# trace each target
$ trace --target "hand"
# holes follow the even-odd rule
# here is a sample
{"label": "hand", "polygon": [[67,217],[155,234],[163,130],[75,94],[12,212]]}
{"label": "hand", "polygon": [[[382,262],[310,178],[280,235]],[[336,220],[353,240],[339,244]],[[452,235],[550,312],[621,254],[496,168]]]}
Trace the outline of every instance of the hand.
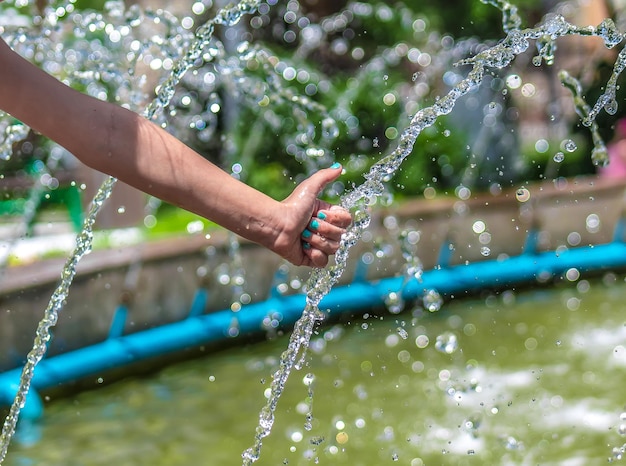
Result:
{"label": "hand", "polygon": [[63,146],[88,166],[112,176],[154,196],[211,220],[248,239],[268,248],[294,264],[321,267],[328,263],[328,256],[335,253],[344,230],[351,222],[350,213],[316,198],[325,186],[339,177],[342,171],[340,165],[319,171],[300,184],[286,200],[279,202],[232,177],[154,123],[124,108],[77,92],[33,65],[14,52],[0,39],[0,69],[3,75],[0,90],[0,108],[37,131]]}
{"label": "hand", "polygon": [[352,220],[350,213],[341,207],[319,200],[318,196],[326,185],[339,177],[342,171],[340,164],[335,165],[331,168],[320,170],[298,185],[289,197],[282,201],[279,221],[281,225],[281,233],[275,243],[274,252],[296,265],[303,265],[317,267],[324,267],[328,262],[328,258],[337,251],[341,237]]}

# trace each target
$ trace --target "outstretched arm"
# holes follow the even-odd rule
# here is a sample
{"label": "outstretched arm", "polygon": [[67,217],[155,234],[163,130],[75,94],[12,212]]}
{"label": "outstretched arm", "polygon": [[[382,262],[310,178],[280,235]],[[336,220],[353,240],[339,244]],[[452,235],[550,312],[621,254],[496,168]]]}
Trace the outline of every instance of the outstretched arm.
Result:
{"label": "outstretched arm", "polygon": [[87,165],[117,178],[147,193],[207,218],[244,237],[268,248],[296,265],[324,266],[337,249],[340,238],[351,219],[349,212],[317,199],[326,184],[336,179],[342,173],[339,166],[321,170],[300,184],[286,200],[279,202],[239,181],[217,167],[161,128],[144,118],[119,106],[98,100],[70,88],[22,58],[0,39],[0,108],[64,147]]}

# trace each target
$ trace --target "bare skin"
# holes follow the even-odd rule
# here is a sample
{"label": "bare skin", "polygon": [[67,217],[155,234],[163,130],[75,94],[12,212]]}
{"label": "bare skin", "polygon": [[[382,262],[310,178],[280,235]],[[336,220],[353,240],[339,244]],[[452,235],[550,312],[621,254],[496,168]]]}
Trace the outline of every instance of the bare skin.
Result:
{"label": "bare skin", "polygon": [[239,181],[220,169],[158,126],[133,112],[75,91],[22,58],[0,38],[0,108],[65,148],[87,165],[117,178],[147,193],[202,216],[234,232],[271,250],[295,265],[323,267],[338,248],[341,237],[352,220],[348,211],[317,198],[326,185],[339,177],[342,171],[340,165],[320,170],[297,186],[285,200],[279,202]]}

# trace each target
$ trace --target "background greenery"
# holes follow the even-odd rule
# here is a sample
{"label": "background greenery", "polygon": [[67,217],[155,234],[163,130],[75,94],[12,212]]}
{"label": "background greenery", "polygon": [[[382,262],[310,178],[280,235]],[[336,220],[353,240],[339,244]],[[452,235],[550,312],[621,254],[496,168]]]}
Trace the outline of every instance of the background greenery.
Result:
{"label": "background greenery", "polygon": [[[271,0],[262,4],[258,14],[247,17],[231,31],[218,27],[211,46],[220,51],[218,57],[205,57],[185,78],[160,122],[197,151],[253,186],[276,198],[283,198],[297,182],[315,170],[340,160],[347,172],[326,194],[333,199],[360,181],[370,166],[393,148],[415,112],[433,103],[435,98],[449,90],[450,74],[463,75],[468,69],[454,64],[504,37],[500,10],[477,0],[456,0],[444,3],[435,0],[370,2],[357,2],[322,0],[280,1]],[[552,160],[553,152],[537,151],[532,137],[522,140],[516,133],[520,117],[505,88],[504,80],[509,73],[523,74],[528,60],[512,70],[494,71],[475,95],[479,105],[475,110],[458,109],[422,133],[412,155],[388,184],[389,196],[386,200],[422,194],[427,187],[440,194],[452,194],[461,183],[476,191],[503,188],[558,175],[569,176],[595,172],[588,155],[590,147],[589,138],[574,119],[570,127],[579,149],[556,167]],[[67,48],[114,50],[122,56],[124,44],[110,43],[104,29],[64,35]],[[537,0],[516,1],[525,26],[535,25],[554,4]],[[30,158],[45,158],[46,150],[31,150],[26,154],[18,144],[15,158],[0,164],[0,172],[13,174],[26,170]],[[109,100],[122,103],[120,89],[133,86],[133,80],[96,78],[99,91],[105,92]],[[477,134],[483,134],[482,119],[490,108],[497,109],[497,123],[478,148],[475,142]],[[610,70],[607,64],[600,67],[586,97],[591,103],[599,94]],[[197,25],[214,16],[219,7],[210,0],[204,0],[205,10],[193,18]],[[100,0],[78,0],[73,4],[77,10],[102,10],[106,4]],[[613,117],[599,116],[605,138],[611,138]],[[161,39],[183,45],[189,40],[169,31]],[[87,93],[93,83],[85,78],[73,80],[72,85]],[[85,59],[83,73],[110,64]],[[299,74],[297,79],[287,78],[283,71],[289,67]],[[412,59],[408,50],[417,51],[426,61]],[[45,143],[33,136],[30,140],[45,148]],[[32,15],[30,7],[21,7],[21,13]],[[318,35],[312,42],[307,34],[313,30]],[[173,46],[164,48],[165,53],[172,53]],[[6,1],[0,8],[13,8]],[[214,76],[210,85],[204,77]],[[72,78],[66,69],[64,79]],[[215,103],[220,110],[210,110]]]}

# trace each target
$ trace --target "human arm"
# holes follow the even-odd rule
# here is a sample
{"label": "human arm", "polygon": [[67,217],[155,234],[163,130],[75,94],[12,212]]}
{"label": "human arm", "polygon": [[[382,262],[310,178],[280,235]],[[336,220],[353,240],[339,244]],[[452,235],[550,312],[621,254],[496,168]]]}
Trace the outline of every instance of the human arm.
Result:
{"label": "human arm", "polygon": [[[341,236],[351,220],[349,212],[317,199],[324,186],[341,175],[341,168],[322,169],[297,186],[289,197],[279,202],[230,176],[158,126],[133,112],[75,91],[44,72],[15,53],[0,38],[0,108],[64,147],[87,165],[117,178],[147,193],[207,218],[244,237],[268,248],[296,265],[324,266],[337,248]],[[310,223],[317,224],[316,232],[307,239],[300,236]],[[310,247],[303,247],[303,238]]]}

